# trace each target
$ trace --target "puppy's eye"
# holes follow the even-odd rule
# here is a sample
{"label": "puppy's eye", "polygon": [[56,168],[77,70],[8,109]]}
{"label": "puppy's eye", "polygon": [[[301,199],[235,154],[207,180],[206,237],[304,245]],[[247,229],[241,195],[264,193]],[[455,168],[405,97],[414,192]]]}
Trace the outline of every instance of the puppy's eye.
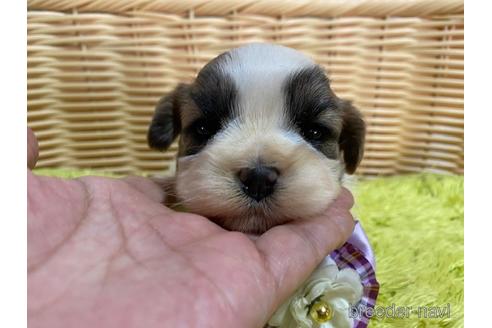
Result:
{"label": "puppy's eye", "polygon": [[303,136],[308,140],[312,142],[323,142],[327,140],[330,136],[330,131],[327,127],[317,124],[313,124],[306,126],[303,130]]}
{"label": "puppy's eye", "polygon": [[212,136],[216,134],[219,128],[219,126],[218,125],[208,121],[207,120],[199,119],[191,125],[188,131],[190,131],[192,135],[196,138],[196,140],[200,142],[204,142],[211,138]]}
{"label": "puppy's eye", "polygon": [[207,127],[205,123],[199,123],[195,128],[195,130],[197,134],[202,136],[206,136],[210,135],[210,131],[208,127]]}

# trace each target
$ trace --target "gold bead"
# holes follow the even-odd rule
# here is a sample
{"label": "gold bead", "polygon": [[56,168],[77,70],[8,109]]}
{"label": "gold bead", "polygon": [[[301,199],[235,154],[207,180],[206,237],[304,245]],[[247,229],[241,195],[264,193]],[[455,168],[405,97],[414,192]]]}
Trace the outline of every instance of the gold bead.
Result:
{"label": "gold bead", "polygon": [[311,317],[316,323],[320,324],[325,323],[332,319],[333,317],[333,311],[330,305],[320,299],[320,300],[315,301],[310,308],[309,313]]}

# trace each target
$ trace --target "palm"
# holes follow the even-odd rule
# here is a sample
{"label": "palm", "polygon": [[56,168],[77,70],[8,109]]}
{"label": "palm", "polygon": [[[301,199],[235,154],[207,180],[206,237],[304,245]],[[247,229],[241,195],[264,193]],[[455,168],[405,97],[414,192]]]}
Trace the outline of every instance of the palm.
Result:
{"label": "palm", "polygon": [[28,171],[28,316],[31,326],[56,327],[85,327],[90,326],[113,327],[137,326],[142,327],[165,326],[255,327],[263,325],[274,310],[309,274],[324,255],[346,239],[350,233],[352,225],[348,218],[347,204],[340,210],[332,209],[330,224],[326,219],[286,225],[274,228],[254,241],[241,233],[225,231],[201,216],[174,212],[161,204],[163,194],[157,185],[141,177],[123,180],[91,177],[72,180],[38,177]]}

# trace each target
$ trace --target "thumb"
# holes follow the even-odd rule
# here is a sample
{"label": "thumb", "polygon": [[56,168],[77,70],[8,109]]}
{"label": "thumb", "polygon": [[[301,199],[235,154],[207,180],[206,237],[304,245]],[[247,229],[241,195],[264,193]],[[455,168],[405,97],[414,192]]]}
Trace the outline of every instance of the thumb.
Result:
{"label": "thumb", "polygon": [[276,282],[277,289],[274,299],[277,304],[271,304],[276,307],[291,294],[314,270],[324,257],[347,241],[354,228],[354,221],[350,211],[353,204],[353,198],[349,191],[343,188],[339,196],[330,206],[327,211],[318,217],[307,220],[299,220],[272,228],[256,240],[257,247],[263,254],[267,265]]}

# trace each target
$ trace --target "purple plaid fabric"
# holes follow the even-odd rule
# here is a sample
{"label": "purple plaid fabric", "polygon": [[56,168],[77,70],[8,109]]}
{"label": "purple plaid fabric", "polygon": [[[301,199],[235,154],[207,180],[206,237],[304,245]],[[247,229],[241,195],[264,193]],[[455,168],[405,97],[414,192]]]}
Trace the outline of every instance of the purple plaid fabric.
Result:
{"label": "purple plaid fabric", "polygon": [[379,284],[376,279],[375,270],[375,264],[371,248],[363,230],[357,221],[358,227],[354,230],[354,234],[362,234],[363,238],[356,238],[357,240],[351,237],[344,245],[330,254],[330,256],[336,263],[340,270],[347,267],[357,271],[361,279],[363,286],[363,295],[360,301],[354,308],[351,314],[354,319],[354,328],[367,328],[370,314],[374,309],[379,290]]}

